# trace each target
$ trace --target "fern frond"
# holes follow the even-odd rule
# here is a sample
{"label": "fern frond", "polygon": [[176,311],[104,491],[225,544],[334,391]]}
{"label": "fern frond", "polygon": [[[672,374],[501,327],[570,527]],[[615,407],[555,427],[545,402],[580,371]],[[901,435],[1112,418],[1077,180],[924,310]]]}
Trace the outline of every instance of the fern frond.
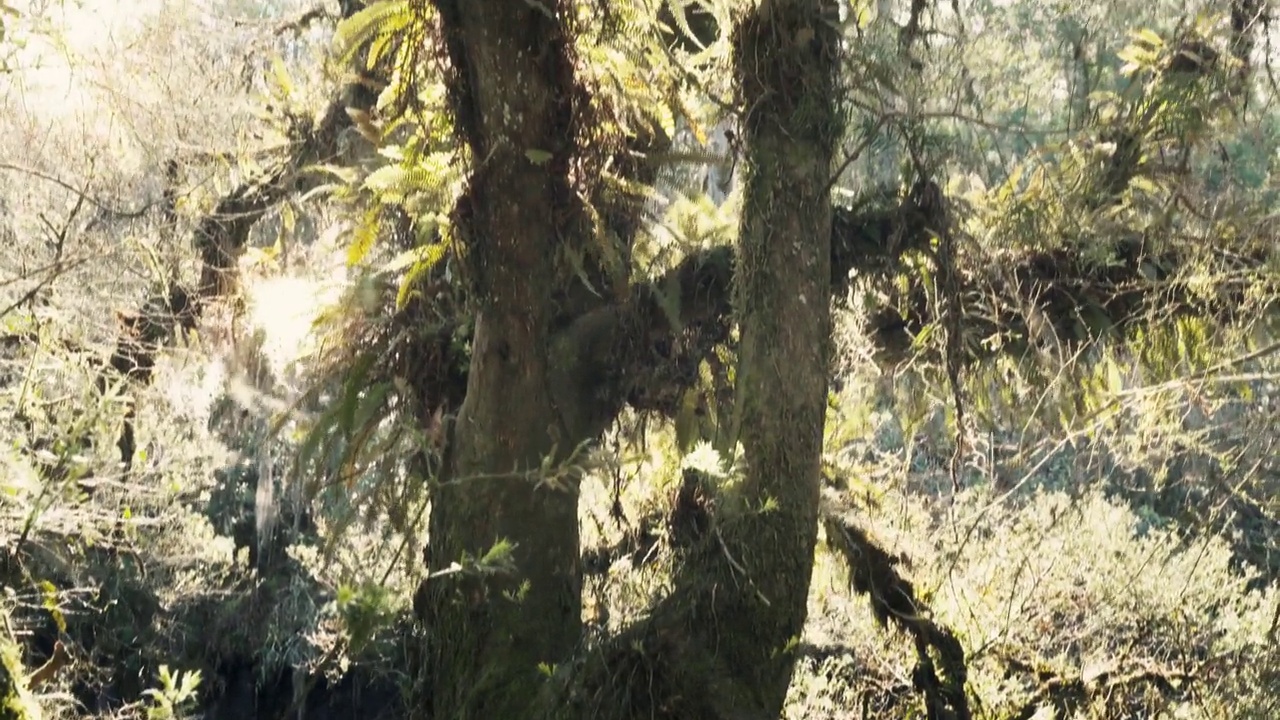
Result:
{"label": "fern frond", "polygon": [[420,166],[406,167],[402,165],[388,165],[374,171],[365,180],[365,188],[376,194],[385,202],[397,203],[404,202],[408,196],[418,193],[438,194],[445,189],[440,180],[439,169],[428,166]]}
{"label": "fern frond", "polygon": [[415,248],[402,254],[388,264],[387,268],[402,268],[408,262],[409,268],[402,279],[397,291],[396,302],[396,307],[398,311],[405,307],[415,283],[424,276],[447,255],[450,247],[448,238],[437,242]]}
{"label": "fern frond", "polygon": [[294,94],[295,90],[295,86],[291,76],[281,56],[277,53],[272,55],[271,60],[272,76],[274,81],[275,89],[280,93],[280,97],[286,101],[290,100]]}
{"label": "fern frond", "polygon": [[347,261],[349,267],[353,267],[361,263],[372,249],[381,228],[380,210],[379,206],[375,205],[369,208],[355,230],[351,244],[348,248]]}
{"label": "fern frond", "polygon": [[669,7],[677,30],[689,41],[701,49],[705,50],[706,48],[701,42],[692,28],[685,13],[685,8],[686,4],[683,2],[670,2]]}
{"label": "fern frond", "polygon": [[389,43],[386,40],[407,29],[415,21],[416,15],[411,3],[406,0],[381,0],[356,13],[339,24],[336,30],[334,40],[340,63],[345,66],[351,64],[360,49],[375,40],[379,46],[379,52],[384,52]]}

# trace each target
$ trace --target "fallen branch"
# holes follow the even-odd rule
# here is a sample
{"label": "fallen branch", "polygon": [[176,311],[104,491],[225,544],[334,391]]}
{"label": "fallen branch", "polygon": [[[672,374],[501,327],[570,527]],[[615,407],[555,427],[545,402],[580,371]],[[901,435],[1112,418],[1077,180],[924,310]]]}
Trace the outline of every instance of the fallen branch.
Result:
{"label": "fallen branch", "polygon": [[[1196,316],[1231,322],[1245,312],[1252,275],[1265,269],[1267,251],[1262,247],[1217,265],[1227,279],[1216,284],[1212,297],[1194,291],[1191,281],[1179,278],[1177,272],[1197,259],[1191,250],[1176,248],[1148,255],[1137,242],[1119,244],[1114,264],[1091,264],[1076,250],[1036,252],[1002,262],[988,262],[960,273],[961,329],[967,363],[1000,351],[1020,354],[1032,347],[1070,347],[1124,334],[1134,329],[1180,316]],[[899,291],[871,315],[869,326],[882,363],[902,360],[911,350],[913,338],[938,319],[929,288],[918,278],[910,278],[905,291]]]}
{"label": "fallen branch", "polygon": [[881,625],[892,624],[912,637],[917,652],[917,663],[913,676],[914,686],[924,695],[928,718],[935,719],[966,720],[971,717],[966,693],[967,669],[964,650],[954,634],[928,617],[929,610],[916,596],[913,585],[898,573],[896,567],[901,561],[878,546],[860,529],[828,510],[822,518],[828,544],[843,557],[849,569],[850,585],[855,592],[869,598],[874,616]]}

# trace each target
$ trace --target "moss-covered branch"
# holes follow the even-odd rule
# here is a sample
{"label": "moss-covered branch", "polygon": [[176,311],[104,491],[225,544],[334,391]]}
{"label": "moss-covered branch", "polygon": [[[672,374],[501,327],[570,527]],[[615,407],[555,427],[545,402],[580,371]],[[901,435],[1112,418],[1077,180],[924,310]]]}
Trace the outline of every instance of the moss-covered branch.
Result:
{"label": "moss-covered branch", "polygon": [[[1137,241],[1128,241],[1117,244],[1113,262],[1101,265],[1076,249],[1029,253],[1006,264],[996,262],[960,270],[961,327],[966,362],[1001,351],[1021,354],[1032,348],[1067,348],[1109,337],[1122,337],[1133,330],[1181,316],[1197,316],[1226,322],[1238,319],[1249,310],[1248,291],[1266,265],[1268,251],[1261,241],[1237,254],[1208,258],[1195,248],[1175,248],[1148,254]],[[912,338],[937,319],[937,308],[929,301],[930,290],[920,279],[910,278],[905,288],[870,316],[870,328],[882,361],[889,363],[903,359],[910,350]],[[1184,275],[1186,267],[1199,267],[1201,272],[1221,272],[1209,294]]]}
{"label": "moss-covered branch", "polygon": [[[1179,314],[1231,320],[1246,310],[1251,274],[1265,270],[1269,243],[1260,239],[1232,254],[1180,246],[1149,253],[1137,239],[1117,243],[1111,263],[1099,263],[1081,248],[1010,255],[998,262],[965,262],[956,272],[960,303],[959,325],[966,362],[998,352],[1021,354],[1034,347],[1068,347],[1164,322]],[[610,419],[624,406],[674,416],[684,393],[698,383],[700,363],[714,356],[716,346],[729,341],[733,322],[732,291],[738,261],[735,248],[724,245],[692,253],[667,273],[635,285],[626,303],[598,307],[557,332],[556,339],[579,371],[579,392],[595,398],[597,412]],[[927,279],[905,267],[901,260],[911,253],[929,263],[936,262],[929,249],[937,228],[945,221],[937,186],[919,182],[913,191],[896,203],[833,210],[831,246],[831,297],[843,297],[855,276],[886,289],[883,303],[869,315],[870,339],[882,364],[894,365],[914,353],[913,338],[938,318]],[[445,352],[433,352],[434,399],[449,413],[465,384],[465,356],[441,337],[427,343]],[[1178,277],[1188,265],[1212,269],[1215,262],[1225,278],[1208,295]]]}
{"label": "moss-covered branch", "polygon": [[911,582],[897,572],[899,560],[874,543],[865,532],[832,512],[826,512],[823,519],[827,542],[848,564],[850,586],[855,592],[868,598],[877,621],[883,625],[890,624],[908,634],[913,640],[917,654],[917,664],[913,676],[916,689],[923,694],[930,718],[965,720],[971,717],[965,687],[968,673],[964,649],[951,631],[930,618],[928,609],[918,598]]}

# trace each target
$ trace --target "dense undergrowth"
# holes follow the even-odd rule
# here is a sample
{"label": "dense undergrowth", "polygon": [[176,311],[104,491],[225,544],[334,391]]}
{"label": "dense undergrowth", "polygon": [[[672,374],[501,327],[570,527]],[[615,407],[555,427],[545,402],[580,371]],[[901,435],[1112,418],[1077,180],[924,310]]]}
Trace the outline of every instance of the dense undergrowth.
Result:
{"label": "dense undergrowth", "polygon": [[[1090,427],[1007,422],[983,433],[959,470],[960,492],[952,489],[947,387],[924,376],[890,379],[852,358],[830,412],[827,500],[894,554],[937,620],[955,631],[969,654],[969,689],[979,717],[1043,717],[1054,706],[1061,717],[1268,717],[1277,709],[1276,570],[1264,549],[1275,544],[1274,390],[1264,381],[1249,400],[1188,383],[1157,391],[1139,384],[1117,412]],[[92,362],[46,340],[16,351],[5,366],[19,379],[3,397],[11,444],[6,451],[7,612],[28,669],[44,663],[60,640],[75,658],[36,690],[51,715],[135,715],[157,704],[142,693],[160,687],[160,666],[200,673],[199,700],[183,705],[230,718],[232,697],[287,691],[286,708],[317,685],[336,689],[346,674],[367,687],[408,689],[412,686],[410,601],[419,541],[389,529],[395,524],[320,495],[290,474],[304,434],[271,433],[272,409],[297,400],[286,384],[256,387],[249,371],[270,364],[260,351],[212,354],[195,343],[167,354],[151,387],[137,390],[138,456],[127,481],[120,475],[114,442],[123,411],[93,391]],[[664,584],[679,532],[667,520],[684,467],[724,468],[706,445],[681,459],[671,430],[658,425],[605,446],[588,481],[583,518],[588,549],[644,534],[643,550],[611,562],[587,582],[589,622],[614,628],[635,617]],[[839,717],[864,707],[875,716],[911,716],[913,654],[908,638],[876,622],[864,597],[849,592],[841,559],[823,549],[811,594],[811,609],[788,717]],[[255,545],[256,508],[270,507],[278,527],[267,546]],[[275,498],[255,497],[263,473],[274,480]],[[320,286],[303,277],[292,288]]]}
{"label": "dense undergrowth", "polygon": [[[1271,166],[1277,145],[1270,112],[1242,118],[1167,117],[1139,128],[1159,151],[1186,152],[1176,182],[1149,166],[1113,209],[1098,210],[1090,188],[1116,147],[1077,119],[1067,142],[948,117],[935,132],[898,124],[893,139],[932,156],[962,241],[956,265],[972,283],[960,303],[980,328],[957,385],[948,376],[943,282],[923,250],[879,286],[857,277],[837,300],[839,345],[827,429],[823,512],[865,532],[914,590],[919,610],[955,636],[965,652],[969,706],[979,718],[1268,718],[1280,715],[1280,451],[1280,372],[1275,345]],[[248,135],[295,141],[275,124],[249,120],[250,99],[224,71],[194,61],[227,54],[177,10],[151,18],[163,39],[153,57],[181,57],[224,104],[120,55],[98,69],[164,96],[171,116],[128,115],[83,86],[52,121],[39,111],[5,121],[31,187],[53,175],[84,179],[83,186],[2,197],[0,234],[11,248],[0,305],[38,288],[4,314],[0,331],[0,660],[21,691],[0,698],[0,717],[50,717],[403,717],[417,682],[421,628],[412,621],[413,592],[422,579],[424,486],[439,461],[428,452],[433,431],[388,399],[403,394],[394,382],[364,382],[405,333],[395,316],[398,273],[366,274],[350,257],[375,256],[366,216],[300,199],[263,215],[242,265],[242,287],[165,345],[147,382],[130,382],[107,370],[127,320],[110,309],[133,304],[160,279],[195,281],[188,236],[221,195],[263,168],[195,152],[187,191],[168,215],[91,212],[79,198],[156,196],[153,148],[121,137],[167,137],[186,148],[192,125],[231,147]],[[672,422],[653,412],[626,412],[598,447],[576,459],[587,469],[581,511],[588,644],[638,618],[662,595],[688,534],[690,473],[731,485],[741,468],[694,437],[702,420],[693,403]],[[819,549],[808,618],[786,713],[787,718],[924,717],[918,649],[900,624],[877,613],[889,600],[857,589],[834,537]],[[1019,282],[1044,281],[1073,300],[1109,291],[1115,246],[1140,239],[1153,261],[1175,258],[1186,266],[1149,268],[1157,299],[1100,339],[1058,336],[1056,317],[1034,327]],[[738,195],[709,200],[707,178],[694,174],[655,207],[632,260],[650,272],[673,268],[686,256],[735,241]],[[888,297],[910,337],[888,363],[867,306]],[[895,150],[879,147],[881,156],[849,167],[835,195],[882,184]],[[1009,65],[973,63],[988,76],[1035,64],[1001,25],[989,40]],[[1096,105],[1114,113],[1171,103],[1164,87],[1122,99],[1117,79]],[[295,57],[270,73],[296,77],[288,108],[308,106],[307,63]],[[1023,121],[1044,109],[1000,96],[992,113]],[[938,61],[919,77],[880,77],[918,85],[953,82]],[[1040,22],[1016,9],[992,10],[992,25]],[[1061,290],[1081,266],[1093,273],[1080,294]],[[432,191],[446,196],[457,168],[442,167]],[[47,289],[39,272],[56,245],[59,263]],[[1216,143],[1180,145],[1181,134],[1213,131]],[[132,125],[77,124],[98,115],[127,116]],[[1052,262],[1080,246],[1091,252],[1078,266]],[[931,279],[892,298],[911,272]],[[121,146],[117,165],[103,170],[97,158]],[[1084,301],[1071,327],[1092,325]]]}

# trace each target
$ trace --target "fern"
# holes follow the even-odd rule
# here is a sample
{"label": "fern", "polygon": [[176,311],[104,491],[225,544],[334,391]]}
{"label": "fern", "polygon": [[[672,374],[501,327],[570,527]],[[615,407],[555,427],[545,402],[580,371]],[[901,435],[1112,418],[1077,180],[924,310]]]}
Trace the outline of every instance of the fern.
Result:
{"label": "fern", "polygon": [[677,29],[683,36],[687,40],[691,42],[700,48],[705,50],[705,46],[700,42],[695,33],[689,24],[685,11],[686,3],[677,1],[669,3],[671,14]]}
{"label": "fern", "polygon": [[397,203],[404,201],[407,196],[415,192],[437,190],[438,186],[434,175],[427,167],[407,167],[400,165],[388,165],[374,171],[365,179],[364,187],[377,195],[385,202]]}
{"label": "fern", "polygon": [[404,254],[398,261],[411,260],[412,264],[400,283],[397,291],[396,302],[397,312],[405,307],[416,281],[427,273],[447,255],[450,247],[448,238],[438,242],[416,248]]}
{"label": "fern", "polygon": [[418,11],[406,0],[382,0],[366,7],[340,23],[335,31],[335,42],[338,52],[338,60],[344,67],[354,63],[357,53],[364,47],[369,46],[368,67],[373,67],[385,53],[390,44],[390,39],[407,30],[418,18]]}
{"label": "fern", "polygon": [[377,203],[402,205],[411,215],[417,216],[437,211],[451,203],[458,177],[455,167],[455,155],[451,152],[421,153],[412,146],[406,148],[396,147],[384,150],[384,155],[405,157],[399,162],[384,166],[373,171],[363,181],[362,188],[371,194]]}
{"label": "fern", "polygon": [[361,221],[355,230],[351,244],[348,248],[347,257],[348,266],[353,267],[361,263],[367,257],[375,242],[380,229],[380,208],[376,205],[367,209]]}

